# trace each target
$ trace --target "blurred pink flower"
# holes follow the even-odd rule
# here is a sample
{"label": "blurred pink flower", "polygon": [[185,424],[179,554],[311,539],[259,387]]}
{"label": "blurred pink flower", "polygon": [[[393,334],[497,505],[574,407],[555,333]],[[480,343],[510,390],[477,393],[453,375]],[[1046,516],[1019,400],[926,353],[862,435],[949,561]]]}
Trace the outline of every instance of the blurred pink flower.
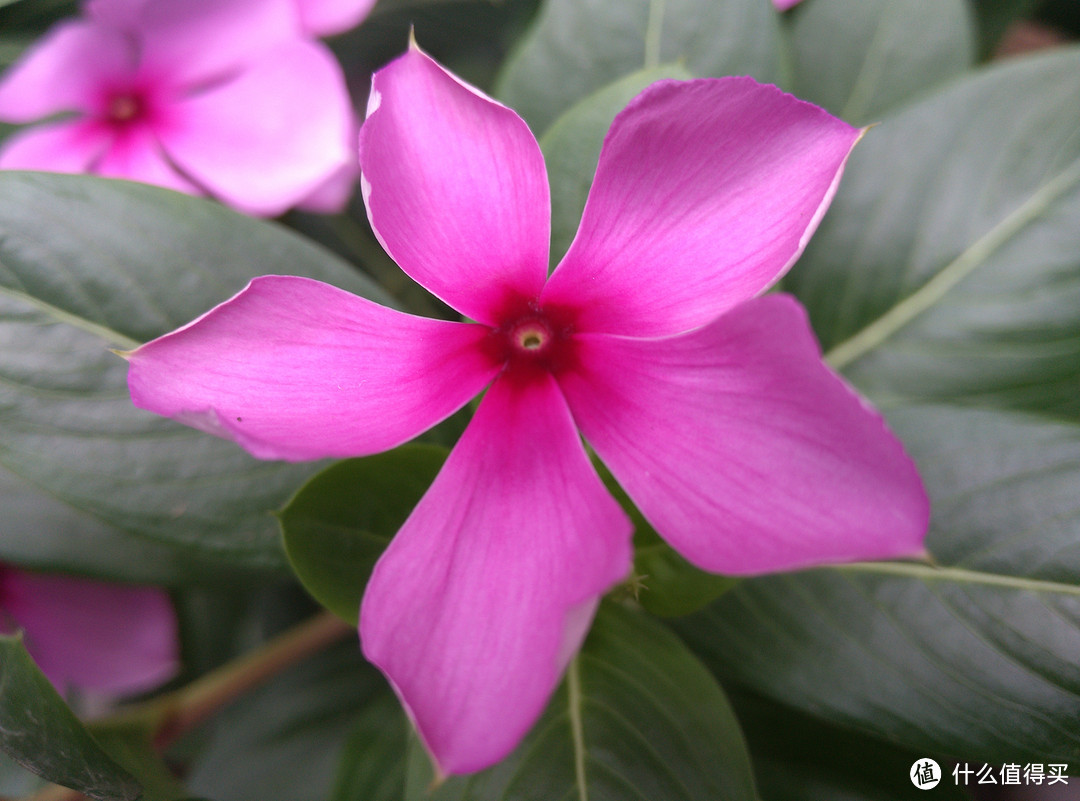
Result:
{"label": "blurred pink flower", "polygon": [[774,6],[780,11],[784,11],[791,8],[802,1],[800,0],[773,0]]}
{"label": "blurred pink flower", "polygon": [[[304,33],[314,36],[326,36],[342,32],[356,26],[374,7],[376,0],[229,0],[230,5],[242,15],[256,17],[261,14],[292,15],[291,23]],[[162,3],[163,0],[85,0],[84,7],[90,14],[122,24],[133,22],[151,3]],[[199,13],[206,13],[205,6]]]}
{"label": "blurred pink flower", "polygon": [[342,32],[356,26],[370,11],[375,4],[375,0],[294,0],[299,12],[302,28],[315,36],[325,36]]}
{"label": "blurred pink flower", "polygon": [[19,131],[0,149],[0,168],[96,174],[131,179],[195,194],[207,194],[250,214],[275,215],[301,202],[356,163],[350,141],[356,125],[340,67],[324,44],[301,37],[294,0],[101,0],[90,5],[87,18],[58,23],[0,79],[0,119],[22,124],[67,111],[75,115]]}
{"label": "blurred pink flower", "polygon": [[435,481],[383,555],[365,592],[359,625],[364,652],[390,678],[443,772],[480,770],[508,754],[536,719],[584,636],[601,595],[626,576],[631,564],[631,521],[603,486],[581,442],[581,433],[660,534],[699,568],[731,574],[753,574],[833,562],[917,554],[923,545],[929,507],[916,469],[878,414],[824,365],[803,309],[788,295],[758,296],[796,261],[836,190],[845,160],[861,133],[817,108],[745,77],[657,83],[638,96],[611,124],[576,240],[548,279],[549,191],[540,148],[522,120],[414,49],[376,74],[360,142],[361,186],[372,225],[387,251],[410,276],[475,323],[437,321],[399,313],[324,284],[300,278],[266,276],[189,325],[131,352],[129,386],[136,405],[235,440],[258,457],[294,460],[363,455],[394,447],[429,428],[488,387],[478,410]]}
{"label": "blurred pink flower", "polygon": [[156,588],[105,583],[76,577],[28,572],[0,563],[0,631],[9,634],[23,629],[26,648],[50,681],[62,692],[68,687],[127,695],[152,689],[173,677],[178,667],[178,639],[176,618],[166,592]]}

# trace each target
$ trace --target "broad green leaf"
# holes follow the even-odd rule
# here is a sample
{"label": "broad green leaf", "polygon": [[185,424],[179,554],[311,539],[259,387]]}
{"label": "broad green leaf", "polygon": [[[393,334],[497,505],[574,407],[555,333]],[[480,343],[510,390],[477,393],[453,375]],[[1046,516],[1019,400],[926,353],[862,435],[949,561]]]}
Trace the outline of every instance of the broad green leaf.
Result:
{"label": "broad green leaf", "polygon": [[21,636],[0,636],[0,748],[21,765],[51,782],[75,789],[88,796],[106,801],[135,801],[143,790],[135,779],[111,759],[74,715],[35,664],[23,646]]}
{"label": "broad green leaf", "polygon": [[661,79],[689,79],[691,75],[681,65],[663,65],[634,72],[595,92],[577,103],[555,121],[540,140],[551,188],[552,222],[550,259],[554,266],[567,251],[577,230],[597,165],[604,138],[615,116],[638,94],[651,84]]}
{"label": "broad green leaf", "polygon": [[627,798],[716,801],[752,800],[756,797],[750,765],[739,727],[722,691],[705,669],[665,627],[643,614],[610,603],[602,606],[587,640],[544,715],[514,753],[493,768],[469,777],[451,777],[428,797],[428,778],[409,773],[406,801],[482,801],[513,798],[562,799],[580,801],[623,801]]}
{"label": "broad green leaf", "polygon": [[902,562],[859,565],[744,581],[707,610],[677,623],[679,631],[722,677],[806,712],[883,736],[915,750],[979,762],[1062,761],[1076,764],[1080,754],[1080,526],[1080,427],[1014,413],[943,407],[913,407],[894,411],[889,418],[917,461],[931,496],[933,516],[927,545],[942,567]]}
{"label": "broad green leaf", "polygon": [[[126,364],[107,349],[128,348],[188,322],[241,289],[253,275],[288,272],[320,278],[368,296],[376,289],[340,260],[270,223],[247,218],[213,203],[151,187],[90,177],[7,172],[0,174],[0,467],[15,475],[0,480],[5,517],[0,557],[32,565],[115,578],[164,582],[205,581],[227,568],[285,568],[276,525],[268,511],[280,507],[315,467],[256,461],[237,446],[134,408],[126,390]],[[42,497],[20,497],[27,485]]]}
{"label": "broad green leaf", "polygon": [[861,125],[876,121],[884,111],[918,93],[969,68],[974,62],[976,45],[971,11],[967,0],[816,0],[804,4],[793,16],[791,40],[794,94],[824,107],[852,124]]}
{"label": "broad green leaf", "polygon": [[328,801],[402,801],[405,785],[406,751],[410,733],[410,726],[396,697],[388,692],[376,698],[361,711],[342,751],[338,774]]}
{"label": "broad green leaf", "polygon": [[831,363],[880,404],[906,400],[959,402],[1034,411],[1074,420],[1080,417],[1080,149],[1080,47],[1036,57],[1012,60],[967,78],[883,121],[856,147],[828,215],[785,285],[805,303]]}
{"label": "broad green leaf", "polygon": [[343,619],[356,624],[361,597],[376,561],[433,481],[446,458],[447,449],[432,445],[410,444],[382,454],[341,461],[318,474],[305,484],[279,515],[287,556],[297,576],[314,598]]}
{"label": "broad green leaf", "polygon": [[535,132],[543,132],[556,118],[583,97],[631,73],[665,63],[683,62],[691,74],[702,77],[747,73],[765,82],[775,82],[779,76],[779,18],[768,0],[546,0],[530,32],[508,60],[496,87],[496,95],[523,116]]}
{"label": "broad green leaf", "polygon": [[[358,644],[352,640],[288,669],[263,687],[251,692],[216,718],[210,741],[191,767],[187,782],[191,795],[201,795],[219,801],[270,801],[277,798],[292,801],[326,801],[342,770],[339,764],[347,746],[355,745],[355,728],[372,714],[400,713],[385,702],[392,694],[380,675],[360,657]],[[390,740],[403,726],[392,714],[386,720],[385,736]]]}
{"label": "broad green leaf", "polygon": [[[915,792],[911,778],[912,766],[919,760],[932,755],[904,749],[860,733],[842,729],[754,696],[733,695],[731,699],[748,743],[762,801],[911,801]],[[934,791],[933,798],[960,801],[969,797],[950,780],[944,780]]]}

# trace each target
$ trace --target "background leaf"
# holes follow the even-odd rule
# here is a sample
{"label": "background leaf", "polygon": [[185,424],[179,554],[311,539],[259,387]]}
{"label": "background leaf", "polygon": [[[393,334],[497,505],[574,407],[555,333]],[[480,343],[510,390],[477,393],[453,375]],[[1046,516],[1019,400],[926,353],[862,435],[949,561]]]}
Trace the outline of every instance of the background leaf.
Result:
{"label": "background leaf", "polygon": [[136,777],[144,791],[139,801],[171,801],[185,798],[187,794],[179,780],[173,774],[153,745],[153,732],[150,727],[133,723],[123,724],[91,724],[90,729],[96,740],[109,755]]}
{"label": "background leaf", "polygon": [[[335,782],[341,783],[339,763],[346,745],[354,742],[356,728],[369,720],[369,715],[394,710],[385,700],[393,697],[380,675],[362,659],[355,641],[332,649],[293,667],[233,705],[214,722],[212,737],[192,766],[187,782],[192,795],[204,795],[217,801],[266,801],[273,798],[294,801],[326,801]],[[391,716],[386,718],[384,735],[392,742],[396,726],[400,732],[402,724]],[[370,704],[376,704],[380,712],[370,713]],[[403,742],[397,747],[403,755]]]}
{"label": "background leaf", "polygon": [[88,796],[106,801],[134,801],[143,792],[138,782],[106,754],[70,710],[27,653],[19,636],[0,636],[0,747],[20,764],[49,781],[78,790]]}
{"label": "background leaf", "polygon": [[312,478],[289,503],[279,516],[287,554],[296,575],[315,599],[342,618],[356,624],[361,599],[375,562],[434,480],[448,453],[447,449],[432,445],[408,444],[386,453],[338,462]]}
{"label": "background leaf", "polygon": [[[755,696],[733,695],[732,700],[749,746],[762,801],[910,801],[917,793],[910,778],[913,765],[928,754],[904,749],[858,732],[842,729]],[[936,789],[933,798],[960,801],[969,797],[950,780],[944,780]]]}
{"label": "background leaf", "polygon": [[973,65],[976,53],[974,25],[969,0],[816,0],[800,5],[792,15],[791,42],[794,94],[819,105],[855,125],[863,125],[876,121],[883,112],[919,92],[956,75]]}
{"label": "background leaf", "polygon": [[1080,429],[1018,414],[942,407],[916,407],[894,411],[889,418],[919,463],[934,508],[928,546],[944,568],[908,563],[882,563],[744,581],[707,610],[677,623],[679,631],[721,676],[790,706],[888,738],[916,750],[980,762],[1061,761],[1076,764],[1080,755],[1080,535]]}
{"label": "background leaf", "polygon": [[641,69],[680,61],[697,77],[748,73],[765,82],[776,82],[780,72],[780,41],[779,18],[768,0],[546,0],[532,28],[508,60],[496,86],[496,95],[522,115],[538,135],[575,102],[600,88]]}
{"label": "background leaf", "polygon": [[892,404],[904,399],[958,402],[1033,411],[1073,420],[1080,419],[1080,158],[1080,50],[1076,46],[1045,55],[1015,59],[973,75],[885,120],[856,147],[828,216],[784,285],[803,301],[830,360],[877,403]]}
{"label": "background leaf", "polygon": [[723,693],[709,674],[666,628],[648,617],[613,604],[603,605],[575,665],[538,724],[510,757],[487,771],[467,777],[452,777],[428,797],[429,776],[410,775],[405,801],[417,801],[429,797],[434,801],[476,801],[522,797],[615,801],[629,798],[715,801],[754,800],[753,778],[741,733]]}
{"label": "background leaf", "polygon": [[553,267],[564,256],[576,233],[596,169],[603,141],[614,118],[631,100],[652,83],[664,79],[686,79],[693,77],[680,65],[663,65],[636,71],[595,92],[577,103],[554,122],[539,141],[543,153],[551,189],[552,223],[550,260]]}
{"label": "background leaf", "polygon": [[376,698],[361,711],[350,733],[343,749],[337,777],[329,801],[402,801],[405,790],[406,749],[411,732],[409,723],[396,697],[388,692]]}
{"label": "background leaf", "polygon": [[[316,467],[258,462],[238,447],[132,407],[126,388],[126,365],[106,348],[129,347],[178,327],[235,293],[254,275],[276,272],[314,276],[367,296],[379,295],[374,286],[333,256],[274,225],[239,215],[211,202],[145,186],[90,177],[8,172],[0,174],[0,383],[0,465],[17,476],[0,481],[6,511],[0,543],[0,557],[45,569],[60,569],[111,578],[163,582],[207,581],[231,567],[283,569],[284,559],[270,510],[279,507]],[[28,485],[46,498],[9,500]],[[52,498],[74,509],[65,513]]]}

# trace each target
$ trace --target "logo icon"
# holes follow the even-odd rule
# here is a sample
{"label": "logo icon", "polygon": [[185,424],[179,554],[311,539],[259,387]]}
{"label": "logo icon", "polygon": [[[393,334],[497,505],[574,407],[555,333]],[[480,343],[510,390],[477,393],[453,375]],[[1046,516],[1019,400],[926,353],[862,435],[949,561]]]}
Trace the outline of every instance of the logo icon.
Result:
{"label": "logo icon", "polygon": [[910,773],[911,780],[914,786],[922,790],[927,790],[937,786],[942,778],[941,769],[937,762],[928,758],[922,758],[913,763]]}

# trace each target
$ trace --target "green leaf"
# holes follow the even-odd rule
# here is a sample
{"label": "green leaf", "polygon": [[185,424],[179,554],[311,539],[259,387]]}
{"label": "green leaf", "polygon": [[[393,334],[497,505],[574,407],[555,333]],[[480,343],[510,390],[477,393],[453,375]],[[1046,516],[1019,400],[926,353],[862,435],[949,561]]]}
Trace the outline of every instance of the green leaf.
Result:
{"label": "green leaf", "polygon": [[325,801],[341,775],[340,758],[355,741],[355,728],[372,715],[390,714],[385,720],[385,736],[391,740],[403,724],[390,713],[402,714],[386,701],[393,695],[379,674],[361,658],[356,641],[336,647],[293,667],[231,706],[217,718],[212,739],[192,766],[187,782],[190,793],[221,801],[267,801],[272,798],[293,801]]}
{"label": "green leaf", "polygon": [[406,751],[410,733],[410,726],[396,697],[387,693],[375,699],[363,709],[344,746],[333,791],[329,797],[330,801],[401,801],[405,790]]}
{"label": "green leaf", "polygon": [[697,611],[737,585],[740,579],[705,572],[691,564],[659,537],[651,527],[637,527],[635,534],[634,568],[637,600],[650,613],[664,617],[682,616]]}
{"label": "green leaf", "polygon": [[595,172],[604,138],[615,116],[638,94],[651,84],[662,79],[689,79],[691,75],[681,65],[663,65],[634,72],[599,90],[577,103],[555,121],[540,140],[551,187],[552,222],[550,259],[554,266],[565,254],[577,230]]}
{"label": "green leaf", "polygon": [[499,79],[495,93],[526,119],[534,131],[542,132],[562,113],[581,98],[635,71],[665,63],[682,62],[696,76],[750,74],[763,81],[775,82],[779,75],[779,18],[767,0],[547,0],[529,33],[509,59]]}
{"label": "green leaf", "polygon": [[298,578],[315,599],[346,621],[356,623],[361,598],[376,561],[433,481],[446,458],[447,449],[432,445],[410,444],[382,454],[342,461],[324,470],[306,483],[279,515],[287,555]]}
{"label": "green leaf", "polygon": [[703,607],[737,584],[738,579],[705,572],[689,563],[661,538],[606,467],[594,456],[592,461],[607,489],[629,515],[634,527],[634,573],[629,587],[636,602],[653,614],[666,617],[686,615]]}
{"label": "green leaf", "polygon": [[739,727],[722,691],[705,669],[666,628],[645,615],[612,604],[602,605],[590,634],[562,686],[529,736],[507,759],[487,771],[467,777],[453,777],[428,796],[429,768],[425,777],[410,773],[406,801],[481,801],[511,798],[571,799],[597,801],[634,798],[646,799],[720,801],[756,798],[751,768]]}
{"label": "green leaf", "polygon": [[892,412],[890,420],[917,460],[931,497],[933,514],[928,546],[943,567],[900,562],[859,565],[744,581],[704,612],[675,623],[680,632],[721,676],[786,704],[846,726],[855,726],[928,754],[939,753],[977,762],[1056,761],[1077,763],[1080,750],[1080,548],[1080,428],[1014,413],[943,407],[913,407]]}
{"label": "green leaf", "polygon": [[[0,499],[5,509],[5,536],[0,542],[0,557],[41,568],[66,570],[112,578],[161,582],[205,581],[231,568],[284,569],[285,563],[271,509],[279,508],[316,467],[256,461],[234,445],[134,408],[126,390],[126,365],[107,348],[127,348],[178,327],[240,290],[254,275],[277,272],[313,276],[369,296],[377,290],[337,258],[272,224],[245,217],[211,202],[147,186],[82,176],[5,172],[0,175],[0,342],[0,475]],[[22,498],[28,486],[37,494]]]}
{"label": "green leaf", "polygon": [[[915,762],[929,756],[921,752],[907,750],[860,733],[839,728],[754,696],[732,695],[732,700],[749,746],[762,801],[911,801],[913,794],[911,771]],[[935,790],[933,798],[960,801],[969,797],[951,781],[943,781]]]}
{"label": "green leaf", "polygon": [[1073,420],[1080,417],[1080,254],[1080,56],[1076,47],[1037,57],[1013,60],[965,79],[885,120],[855,149],[830,212],[785,284],[806,304],[830,362],[879,403],[892,404],[901,400],[949,401],[1035,411]]}
{"label": "green leaf", "polygon": [[107,755],[74,715],[35,664],[23,646],[21,636],[0,636],[0,746],[8,755],[28,769],[54,783],[75,789],[88,796],[106,801],[135,801],[142,792],[139,783]]}
{"label": "green leaf", "polygon": [[816,0],[806,3],[793,15],[791,37],[795,95],[820,105],[853,124],[861,125],[876,121],[883,112],[923,90],[969,69],[975,58],[975,32],[968,0]]}

